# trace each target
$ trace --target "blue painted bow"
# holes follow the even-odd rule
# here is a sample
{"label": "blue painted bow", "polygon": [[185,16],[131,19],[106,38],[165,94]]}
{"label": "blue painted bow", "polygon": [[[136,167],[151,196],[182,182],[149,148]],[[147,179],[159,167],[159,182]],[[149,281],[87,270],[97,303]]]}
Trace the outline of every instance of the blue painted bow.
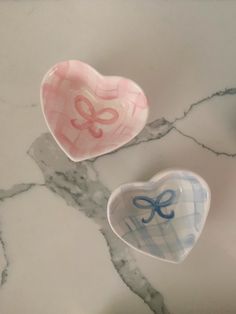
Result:
{"label": "blue painted bow", "polygon": [[[159,216],[165,219],[171,219],[173,218],[175,214],[173,210],[168,214],[163,213],[161,209],[167,207],[171,205],[176,195],[176,191],[169,189],[167,189],[161,193],[154,199],[151,198],[146,196],[137,196],[133,198],[133,203],[137,208],[144,209],[151,209],[151,211],[150,216],[146,219],[142,218],[142,222],[145,223],[149,223],[153,218],[155,214],[155,212],[159,214]],[[169,195],[169,198],[163,201],[160,201],[165,197],[166,199],[166,195]],[[146,206],[145,204],[144,202],[146,202]]]}

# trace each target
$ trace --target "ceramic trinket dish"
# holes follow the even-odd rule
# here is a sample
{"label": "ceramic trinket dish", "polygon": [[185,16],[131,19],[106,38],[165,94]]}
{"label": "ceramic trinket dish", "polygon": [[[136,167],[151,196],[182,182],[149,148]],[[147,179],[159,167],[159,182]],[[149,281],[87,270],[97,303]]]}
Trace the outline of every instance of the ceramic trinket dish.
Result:
{"label": "ceramic trinket dish", "polygon": [[107,209],[108,220],[111,227],[115,234],[123,241],[131,247],[150,256],[171,262],[178,263],[184,260],[196,243],[203,229],[208,213],[210,205],[210,190],[206,182],[198,174],[185,170],[169,170],[158,173],[149,182],[140,182],[124,184],[113,191],[109,199]]}
{"label": "ceramic trinket dish", "polygon": [[148,115],[148,106],[146,97],[143,91],[137,84],[130,80],[125,78],[114,76],[103,76],[87,64],[77,60],[71,60],[56,64],[48,71],[43,79],[41,86],[41,102],[44,115],[47,125],[53,136],[58,144],[71,160],[76,161],[80,161],[98,156],[113,151],[127,143],[132,139],[142,130],[146,123]]}

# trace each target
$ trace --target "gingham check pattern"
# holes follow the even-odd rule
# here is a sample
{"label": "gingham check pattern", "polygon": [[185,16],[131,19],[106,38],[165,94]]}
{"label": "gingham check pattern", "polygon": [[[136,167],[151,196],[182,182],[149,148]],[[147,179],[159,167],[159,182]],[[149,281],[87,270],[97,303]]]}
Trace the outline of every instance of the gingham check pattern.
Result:
{"label": "gingham check pattern", "polygon": [[[199,181],[194,176],[188,176],[183,172],[174,177],[168,178],[164,178],[158,182],[158,186],[165,184],[165,188],[173,188],[173,184],[174,180],[181,181],[182,191],[176,190],[177,194],[176,198],[166,211],[168,213],[172,208],[175,212],[175,218],[168,220],[164,219],[155,213],[154,219],[148,224],[143,223],[142,218],[148,217],[150,209],[133,209],[132,214],[119,221],[115,228],[125,241],[129,242],[133,246],[146,252],[164,259],[176,261],[181,260],[188,252],[194,244],[203,223],[202,219],[204,212],[204,204],[207,200],[207,192]],[[142,194],[140,188],[131,192],[122,194],[124,199],[123,204],[131,203],[133,197]],[[155,198],[163,189],[157,192],[157,188],[153,193],[153,183],[150,183],[150,186],[145,189],[145,194]],[[187,209],[182,211],[181,207]]]}

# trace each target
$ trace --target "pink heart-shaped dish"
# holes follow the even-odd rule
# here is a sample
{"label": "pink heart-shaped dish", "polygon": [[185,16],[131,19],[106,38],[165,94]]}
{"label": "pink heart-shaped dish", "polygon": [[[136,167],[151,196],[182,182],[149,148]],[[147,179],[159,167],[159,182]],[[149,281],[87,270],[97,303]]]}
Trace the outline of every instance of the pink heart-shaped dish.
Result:
{"label": "pink heart-shaped dish", "polygon": [[145,94],[137,84],[130,80],[125,78],[114,76],[103,76],[89,65],[77,60],[71,60],[56,64],[48,71],[43,79],[41,86],[41,102],[44,115],[46,121],[49,129],[58,144],[71,160],[75,161],[79,161],[95,157],[112,151],[124,145],[136,136],[145,126],[149,111]]}

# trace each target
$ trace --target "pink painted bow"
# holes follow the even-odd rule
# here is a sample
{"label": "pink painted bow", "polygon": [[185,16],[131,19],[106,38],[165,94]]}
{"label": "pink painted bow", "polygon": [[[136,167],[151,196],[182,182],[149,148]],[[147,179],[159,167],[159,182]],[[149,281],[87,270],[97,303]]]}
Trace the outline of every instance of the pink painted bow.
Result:
{"label": "pink painted bow", "polygon": [[[75,108],[78,113],[87,121],[80,123],[77,119],[73,119],[72,118],[71,123],[76,129],[83,130],[87,129],[90,133],[90,134],[96,138],[101,138],[103,135],[103,130],[100,128],[96,127],[95,123],[96,124],[109,125],[115,123],[119,117],[119,116],[118,112],[114,109],[110,108],[104,108],[100,110],[96,111],[93,105],[87,98],[82,95],[78,95],[75,99]],[[103,113],[108,113],[112,116],[109,118],[102,118]]]}

